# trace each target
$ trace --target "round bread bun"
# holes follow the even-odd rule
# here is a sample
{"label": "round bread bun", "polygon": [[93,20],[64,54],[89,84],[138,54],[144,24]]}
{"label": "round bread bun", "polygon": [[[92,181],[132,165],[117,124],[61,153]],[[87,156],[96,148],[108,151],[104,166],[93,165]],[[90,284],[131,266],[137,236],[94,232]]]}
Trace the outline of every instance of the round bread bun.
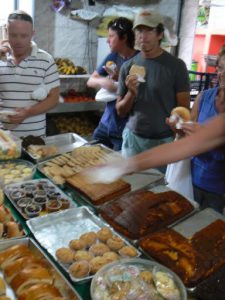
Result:
{"label": "round bread bun", "polygon": [[106,67],[110,67],[109,68],[116,63],[112,62],[114,61],[107,61],[106,63]]}
{"label": "round bread bun", "polygon": [[175,107],[171,112],[171,115],[178,115],[181,119],[182,117],[182,120],[186,122],[189,121],[190,121],[191,117],[191,115],[189,109],[188,109],[184,107],[178,106],[179,107]]}
{"label": "round bread bun", "polygon": [[74,262],[69,268],[69,271],[72,276],[76,278],[80,278],[85,277],[89,275],[90,267],[89,262],[85,260],[81,260],[81,261]]}
{"label": "round bread bun", "polygon": [[74,261],[74,257],[75,253],[72,249],[66,247],[62,247],[58,249],[57,249],[55,254],[57,259],[62,263],[67,264],[69,264],[73,262]]}

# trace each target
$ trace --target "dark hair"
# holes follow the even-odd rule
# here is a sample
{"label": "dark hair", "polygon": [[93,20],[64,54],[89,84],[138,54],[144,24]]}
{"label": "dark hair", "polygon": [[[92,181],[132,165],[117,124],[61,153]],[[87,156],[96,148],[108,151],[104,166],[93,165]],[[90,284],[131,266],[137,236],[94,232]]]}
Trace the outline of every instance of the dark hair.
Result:
{"label": "dark hair", "polygon": [[115,19],[110,21],[108,24],[107,28],[112,30],[115,31],[120,39],[125,38],[123,37],[127,36],[127,45],[128,47],[133,48],[135,43],[135,38],[133,30],[133,22],[130,20],[124,17],[119,17]]}
{"label": "dark hair", "polygon": [[222,45],[217,55],[216,62],[216,67],[218,67],[219,62],[222,56],[223,57],[225,54],[225,45]]}
{"label": "dark hair", "polygon": [[25,12],[20,10],[16,10],[18,11],[14,11],[13,13],[9,14],[8,18],[8,22],[12,21],[13,20],[21,20],[30,22],[32,25],[33,27],[33,20],[31,16]]}
{"label": "dark hair", "polygon": [[[161,23],[159,23],[156,27],[155,29],[158,35],[162,34],[163,32],[164,34],[164,25]],[[163,39],[163,38],[159,40],[159,44],[161,44],[161,42]]]}

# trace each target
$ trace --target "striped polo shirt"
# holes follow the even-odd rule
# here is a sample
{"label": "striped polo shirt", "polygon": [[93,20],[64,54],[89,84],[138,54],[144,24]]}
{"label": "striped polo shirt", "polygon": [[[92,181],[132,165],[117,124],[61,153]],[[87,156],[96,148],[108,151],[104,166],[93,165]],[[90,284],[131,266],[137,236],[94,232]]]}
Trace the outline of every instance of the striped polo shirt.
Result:
{"label": "striped polo shirt", "polygon": [[[10,56],[7,59],[7,61],[0,61],[0,98],[3,102],[2,108],[9,109],[22,108],[32,106],[42,100],[32,99],[32,93],[40,87],[44,85],[48,91],[60,85],[59,77],[56,65],[52,56],[46,52],[38,48],[36,44],[32,41],[32,48],[31,55],[27,57],[18,65],[14,64]],[[17,136],[20,137],[29,135],[42,136],[46,134],[46,113],[27,118],[19,125],[12,124],[8,122],[4,122],[4,128],[9,129]]]}

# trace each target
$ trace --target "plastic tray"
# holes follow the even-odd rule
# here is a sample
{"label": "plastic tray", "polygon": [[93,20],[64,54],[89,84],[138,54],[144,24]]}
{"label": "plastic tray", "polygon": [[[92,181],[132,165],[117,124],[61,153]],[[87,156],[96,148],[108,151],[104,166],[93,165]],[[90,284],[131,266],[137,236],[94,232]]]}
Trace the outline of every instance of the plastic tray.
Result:
{"label": "plastic tray", "polygon": [[[19,200],[23,198],[30,198],[29,204],[34,203],[34,197],[38,195],[37,190],[45,193],[46,202],[50,199],[54,199],[58,198],[59,200],[63,198],[69,201],[69,209],[76,206],[76,205],[69,197],[50,181],[47,179],[36,179],[34,180],[26,181],[22,183],[19,183],[8,185],[5,187],[4,191],[6,195],[18,212],[26,219],[32,218],[32,216],[28,216],[25,211],[25,207],[19,206]],[[39,215],[49,214],[44,203],[41,210]],[[62,206],[59,210],[65,209]]]}
{"label": "plastic tray", "polygon": [[[124,285],[128,282],[130,283],[129,294],[133,299],[137,299],[134,295],[142,290],[142,295],[139,299],[159,299],[168,299],[187,300],[187,293],[185,288],[181,280],[177,275],[167,268],[155,262],[144,259],[128,259],[123,261],[119,262],[112,263],[104,267],[97,272],[94,277],[91,284],[91,296],[93,300],[106,299],[111,299],[110,292],[115,294],[116,289],[109,290],[109,286],[120,282],[124,280]],[[152,273],[153,277],[155,273],[161,272],[165,273],[172,280],[178,291],[178,294],[172,298],[171,293],[172,289],[167,287],[164,291],[168,298],[161,298],[157,292],[157,298],[155,298],[153,293],[153,298],[151,298],[151,294],[146,295],[144,292],[148,293],[152,290],[154,285],[150,283],[143,282],[141,286],[142,279],[139,275],[141,271],[148,271]],[[158,280],[158,286],[160,282],[162,286],[163,285],[162,281]],[[139,282],[139,290],[136,290]],[[126,299],[130,299],[128,295]]]}
{"label": "plastic tray", "polygon": [[0,186],[4,186],[10,184],[18,182],[23,182],[27,180],[32,179],[36,171],[36,166],[32,163],[28,161],[20,159],[16,159],[14,160],[0,161]]}

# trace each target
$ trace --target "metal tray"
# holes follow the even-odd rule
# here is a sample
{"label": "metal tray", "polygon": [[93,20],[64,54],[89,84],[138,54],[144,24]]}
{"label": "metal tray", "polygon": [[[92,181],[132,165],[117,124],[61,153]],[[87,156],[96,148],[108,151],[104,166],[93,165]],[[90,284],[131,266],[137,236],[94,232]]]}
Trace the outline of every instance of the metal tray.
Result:
{"label": "metal tray", "polygon": [[[31,231],[39,243],[43,247],[51,254],[53,258],[57,261],[55,254],[56,250],[62,247],[68,247],[69,242],[73,239],[78,239],[81,234],[91,231],[97,232],[99,230],[103,227],[107,227],[111,229],[114,234],[121,237],[121,236],[116,233],[111,227],[96,216],[94,214],[89,208],[82,206],[81,207],[63,211],[53,215],[48,215],[37,218],[34,218],[26,222]],[[77,278],[71,277],[72,282],[82,283],[89,280],[94,276],[89,276],[82,278]],[[65,271],[70,275],[68,271],[69,266],[67,265],[60,264]],[[131,245],[126,240],[122,238],[126,245]],[[142,253],[137,250],[138,256]]]}
{"label": "metal tray", "polygon": [[[164,174],[159,171],[156,169],[152,169],[146,171],[134,173],[122,177],[123,180],[127,182],[131,185],[131,190],[127,193],[131,193],[137,190],[141,189],[154,187],[156,186],[164,183]],[[93,208],[94,210],[98,207],[92,203],[87,197],[78,191],[75,191],[75,194],[78,195],[78,201],[82,204],[80,205],[85,205],[87,204]],[[71,191],[75,189],[71,187],[70,187]],[[117,198],[109,200],[112,201],[116,199]]]}
{"label": "metal tray", "polygon": [[[186,238],[190,238],[197,232],[201,230],[209,225],[215,221],[219,219],[225,221],[225,215],[223,215],[210,208],[206,208],[206,209],[199,211],[195,212],[195,213],[184,220],[181,220],[177,223],[169,227],[171,228],[175,231],[179,233]],[[196,290],[196,286],[190,288],[186,288],[190,295],[195,295]],[[140,247],[140,249],[146,256],[147,257],[152,260],[155,260],[151,255],[146,252]]]}
{"label": "metal tray", "polygon": [[[62,156],[60,155],[59,155],[53,158],[49,158],[44,161],[42,161],[38,162],[37,167],[38,171],[40,172],[50,180],[54,182],[57,185],[61,187],[59,188],[65,188],[66,184],[67,183],[59,184],[53,180],[55,179],[48,175],[44,170],[45,165],[51,163],[55,158],[59,158]],[[106,155],[111,155],[116,157],[120,157],[120,154],[116,152],[102,144],[94,143],[96,144],[89,143],[87,142],[80,146],[90,147],[94,147],[98,146],[100,147],[102,151],[104,151]],[[75,149],[73,149],[69,151],[68,150],[67,154],[70,154],[71,151]],[[77,146],[76,148],[78,148]],[[62,155],[63,157],[63,154]]]}
{"label": "metal tray", "polygon": [[[62,154],[68,152],[70,152],[76,148],[81,146],[88,142],[86,140],[77,134],[73,133],[62,133],[64,134],[60,134],[46,137],[43,138],[46,146],[53,146],[57,147],[58,151],[54,156]],[[33,156],[30,152],[23,148],[23,151],[30,159],[36,163],[43,161],[53,156],[49,156],[44,158],[38,158]]]}
{"label": "metal tray", "polygon": [[[12,241],[13,240],[1,242],[0,245],[0,251],[2,251],[14,245],[19,244],[24,244],[28,246],[34,255],[38,257],[43,258],[47,261],[48,266],[51,270],[54,275],[55,281],[54,279],[54,283],[58,286],[56,287],[60,287],[60,291],[66,299],[71,300],[82,300],[81,298],[68,281],[57,269],[50,260],[44,253],[38,245],[33,239],[29,238],[22,238],[24,239],[19,239]],[[6,295],[11,298],[9,299],[15,300],[17,299],[11,287],[7,284],[6,285]],[[0,272],[0,276],[3,277],[3,275],[1,271]]]}
{"label": "metal tray", "polygon": [[225,215],[223,215],[210,208],[207,208],[198,212],[197,212],[188,218],[177,224],[172,227],[172,229],[176,231],[182,235],[186,238],[190,238],[197,232],[201,230],[212,223],[213,222],[219,219],[225,221]]}
{"label": "metal tray", "polygon": [[[28,196],[32,199],[31,200],[29,204],[34,202],[34,196],[35,187],[36,187],[41,184],[44,188],[45,185],[47,187],[46,194],[47,194],[46,198],[48,199],[52,196],[54,197],[63,198],[69,200],[70,207],[67,209],[75,207],[76,205],[68,196],[49,180],[47,179],[35,179],[33,180],[25,181],[21,183],[17,183],[8,185],[5,187],[4,191],[6,195],[10,201],[19,213],[27,220],[31,218],[31,216],[26,216],[28,215],[24,212],[25,207],[23,208],[19,207],[18,202],[20,200],[19,196],[18,199],[13,199],[12,194],[13,193],[17,191],[22,192],[24,191],[25,195],[25,196],[20,197],[23,198],[28,197],[27,193],[31,194]],[[39,215],[48,214],[48,213],[45,207],[43,207],[39,214]],[[29,184],[30,185],[34,188],[30,192],[29,188]],[[27,186],[28,186],[28,190],[25,190]]]}

